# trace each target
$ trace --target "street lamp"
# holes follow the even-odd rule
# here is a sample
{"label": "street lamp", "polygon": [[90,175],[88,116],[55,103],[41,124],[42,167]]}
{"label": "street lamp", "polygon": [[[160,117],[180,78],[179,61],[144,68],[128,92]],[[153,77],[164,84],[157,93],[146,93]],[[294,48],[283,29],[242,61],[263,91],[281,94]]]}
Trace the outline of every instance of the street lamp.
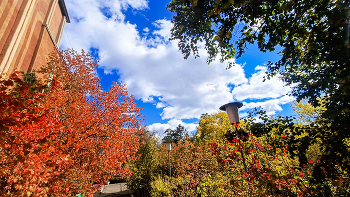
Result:
{"label": "street lamp", "polygon": [[[235,124],[233,123],[237,124],[241,121],[239,121],[239,116],[238,109],[243,106],[243,104],[239,102],[234,102],[223,105],[219,108],[220,110],[225,111],[226,111],[231,125]],[[235,132],[231,132],[229,129],[225,135],[228,141],[232,142],[233,138],[237,137],[241,140],[243,141],[247,141],[248,133],[242,129],[238,129],[236,126],[236,130]]]}
{"label": "street lamp", "polygon": [[242,103],[238,102],[231,102],[233,103],[228,103],[224,105],[219,108],[220,110],[225,111],[227,112],[230,123],[233,124],[233,122],[238,123],[239,123],[239,117],[238,108],[240,108],[244,105]]}
{"label": "street lamp", "polygon": [[169,160],[169,166],[170,172],[169,170],[170,178],[170,183],[171,181],[171,163],[170,154],[172,142],[168,139],[163,139],[163,142],[166,146],[167,152],[168,150]]}
{"label": "street lamp", "polygon": [[[220,107],[219,109],[223,111],[226,111],[227,114],[231,125],[240,123],[239,122],[239,114],[238,109],[242,107],[243,105],[242,103],[238,102],[231,102],[233,103],[228,103]],[[236,131],[234,132],[233,132],[230,130],[229,129],[225,135],[225,136],[229,142],[233,143],[233,138],[235,138],[236,136],[240,139],[238,140],[246,141],[249,134],[242,129],[238,129],[237,127],[234,127]],[[245,169],[246,173],[247,171],[247,167],[245,161],[244,152],[243,154],[243,149],[241,149],[241,154],[242,156]]]}

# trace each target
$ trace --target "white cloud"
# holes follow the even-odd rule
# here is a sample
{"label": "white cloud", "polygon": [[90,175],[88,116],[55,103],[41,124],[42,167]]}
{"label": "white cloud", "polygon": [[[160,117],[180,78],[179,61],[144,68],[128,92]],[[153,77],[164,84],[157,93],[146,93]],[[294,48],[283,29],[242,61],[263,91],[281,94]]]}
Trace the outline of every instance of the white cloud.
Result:
{"label": "white cloud", "polygon": [[276,98],[280,97],[286,94],[291,91],[291,87],[287,86],[284,86],[283,82],[277,76],[263,82],[263,77],[267,75],[265,74],[268,68],[261,66],[257,66],[255,69],[257,72],[252,75],[249,79],[249,82],[243,84],[234,88],[233,91],[237,100],[242,101],[248,99],[257,99]]}
{"label": "white cloud", "polygon": [[147,27],[142,30],[146,33],[147,33],[151,30]]}
{"label": "white cloud", "polygon": [[166,40],[168,40],[170,36],[170,34],[169,34],[172,27],[172,23],[170,21],[163,19],[159,20],[158,20],[153,23],[153,25],[159,29],[159,30],[154,31],[153,34],[155,35],[159,35],[165,39]]}
{"label": "white cloud", "polygon": [[283,105],[289,103],[290,103],[296,99],[294,97],[285,95],[286,96],[279,97],[281,98],[272,99],[262,102],[251,102],[249,103],[243,102],[243,107],[240,109],[243,110],[257,108],[261,107],[261,108],[267,112],[267,115],[273,115],[277,112],[275,111],[282,111],[282,109],[281,105]]}
{"label": "white cloud", "polygon": [[162,108],[166,107],[166,104],[162,102],[158,102],[156,105],[156,108]]}
{"label": "white cloud", "polygon": [[[122,21],[126,20],[125,19],[125,15],[123,13],[123,11],[127,10],[129,8],[136,10],[140,10],[147,9],[148,7],[148,2],[144,0],[96,0],[99,4],[98,8],[108,8],[109,12],[112,14],[112,18],[113,20],[118,19]],[[85,2],[90,2],[90,1],[84,0],[82,1]],[[97,2],[95,1],[91,1],[92,2]],[[77,0],[80,1],[82,0]]]}
{"label": "white cloud", "polygon": [[[162,119],[170,119],[167,124],[152,124],[152,128],[158,131],[182,119],[198,118],[203,113],[217,112],[219,107],[223,104],[237,100],[242,101],[246,99],[271,99],[263,102],[252,102],[244,104],[246,110],[262,104],[270,114],[281,109],[281,104],[292,99],[283,97],[290,89],[283,86],[277,78],[263,83],[261,82],[266,68],[257,66],[257,72],[247,79],[244,72],[243,65],[238,65],[226,71],[226,65],[214,60],[209,66],[206,62],[206,53],[204,49],[199,50],[200,58],[189,57],[187,61],[179,51],[177,41],[168,41],[172,24],[168,20],[162,19],[152,22],[155,27],[146,27],[139,33],[136,24],[129,23],[122,12],[128,9],[139,10],[148,9],[148,2],[144,0],[107,0],[66,0],[68,11],[71,18],[71,24],[67,24],[62,41],[62,48],[71,47],[77,50],[83,49],[87,50],[92,47],[99,49],[100,65],[108,74],[117,69],[121,80],[126,83],[129,91],[138,99],[155,104],[157,108],[163,108]],[[107,7],[111,16],[110,18],[105,17],[100,9]],[[152,35],[150,39],[140,35]],[[229,85],[234,85],[233,91]]]}

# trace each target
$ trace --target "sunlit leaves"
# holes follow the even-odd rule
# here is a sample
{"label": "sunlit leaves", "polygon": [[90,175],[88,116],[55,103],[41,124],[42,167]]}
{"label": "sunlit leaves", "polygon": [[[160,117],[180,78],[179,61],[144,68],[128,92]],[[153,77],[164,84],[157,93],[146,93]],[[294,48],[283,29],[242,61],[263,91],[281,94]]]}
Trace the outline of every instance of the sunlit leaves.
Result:
{"label": "sunlit leaves", "polygon": [[[172,179],[174,186],[173,192],[173,196],[193,196],[199,193],[197,190],[198,185],[205,182],[208,179],[222,180],[223,179],[221,166],[220,166],[210,152],[208,145],[200,145],[187,139],[188,140],[183,141],[179,141],[177,145],[174,142],[172,145],[172,149],[170,152],[171,159]],[[169,171],[169,166],[168,153],[163,145],[161,152],[161,164]],[[220,187],[216,182],[212,188],[207,188],[209,189],[209,193]],[[202,184],[202,189],[204,186]]]}
{"label": "sunlit leaves", "polygon": [[197,131],[196,136],[199,142],[200,143],[204,144],[208,144],[212,142],[221,143],[225,141],[225,137],[224,136],[227,131],[227,130],[231,128],[231,126],[226,113],[224,112],[220,112],[218,113],[207,115],[203,115],[199,122],[198,130]]}
{"label": "sunlit leaves", "polygon": [[18,77],[18,73],[13,73],[9,79],[2,79],[0,82],[1,90],[0,95],[1,99],[0,108],[3,109],[0,115],[0,123],[1,127],[0,136],[1,141],[0,152],[0,184],[3,189],[0,192],[1,195],[15,195],[32,194],[36,196],[43,196],[52,189],[48,186],[48,182],[52,181],[53,177],[57,176],[61,173],[55,170],[61,168],[56,165],[64,160],[65,156],[55,145],[55,141],[58,133],[62,131],[60,120],[57,118],[57,114],[49,109],[45,109],[41,104],[41,100],[46,94],[29,90],[31,86],[25,83]]}
{"label": "sunlit leaves", "polygon": [[[253,195],[264,196],[280,194],[285,195],[295,195],[300,192],[302,196],[307,194],[309,190],[301,188],[303,184],[302,178],[300,178],[301,174],[298,170],[298,161],[291,158],[286,149],[288,147],[280,148],[275,148],[273,147],[261,138],[250,136],[248,141],[244,142],[237,139],[232,143],[223,146],[219,146],[215,143],[209,144],[212,146],[211,151],[217,158],[218,162],[229,166],[232,170],[228,171],[231,179],[229,188],[235,195],[251,196]],[[242,168],[243,164],[247,167]]]}

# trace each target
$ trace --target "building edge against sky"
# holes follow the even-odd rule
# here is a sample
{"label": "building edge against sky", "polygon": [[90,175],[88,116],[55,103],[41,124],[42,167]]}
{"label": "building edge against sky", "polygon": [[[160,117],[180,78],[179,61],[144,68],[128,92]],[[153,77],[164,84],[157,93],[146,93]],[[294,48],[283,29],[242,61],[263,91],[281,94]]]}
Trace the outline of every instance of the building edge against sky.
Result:
{"label": "building edge against sky", "polygon": [[39,69],[41,66],[46,64],[48,56],[54,49],[59,47],[62,35],[66,22],[70,22],[64,0],[5,0],[0,2],[0,74],[9,74],[15,71],[21,71],[30,72]]}

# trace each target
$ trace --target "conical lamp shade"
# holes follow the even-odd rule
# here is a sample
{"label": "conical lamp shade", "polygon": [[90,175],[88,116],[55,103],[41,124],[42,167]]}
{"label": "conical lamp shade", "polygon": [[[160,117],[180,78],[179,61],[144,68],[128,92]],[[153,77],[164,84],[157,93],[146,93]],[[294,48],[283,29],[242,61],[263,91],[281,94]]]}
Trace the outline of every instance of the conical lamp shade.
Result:
{"label": "conical lamp shade", "polygon": [[220,110],[225,111],[226,111],[230,122],[232,124],[233,122],[238,123],[239,123],[239,117],[238,108],[242,107],[243,105],[242,103],[238,102],[231,102],[233,103],[229,103],[224,105],[219,108]]}

